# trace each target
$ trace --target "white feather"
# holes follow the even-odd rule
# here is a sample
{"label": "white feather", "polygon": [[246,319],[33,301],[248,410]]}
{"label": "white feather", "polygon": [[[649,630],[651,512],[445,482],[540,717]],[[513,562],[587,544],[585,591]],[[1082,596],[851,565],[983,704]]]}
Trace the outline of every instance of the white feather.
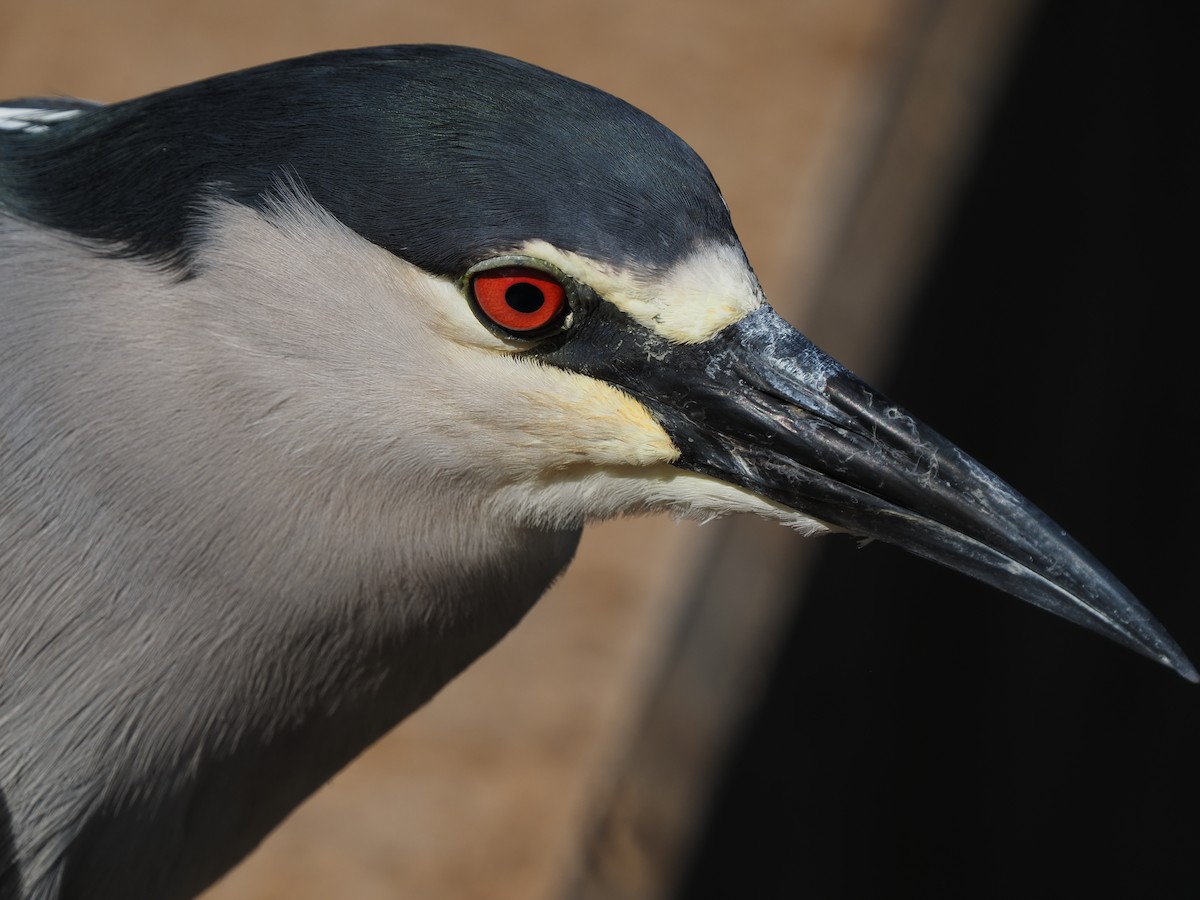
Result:
{"label": "white feather", "polygon": [[0,131],[13,131],[29,133],[41,133],[49,130],[50,125],[79,115],[84,111],[79,109],[47,109],[0,106]]}

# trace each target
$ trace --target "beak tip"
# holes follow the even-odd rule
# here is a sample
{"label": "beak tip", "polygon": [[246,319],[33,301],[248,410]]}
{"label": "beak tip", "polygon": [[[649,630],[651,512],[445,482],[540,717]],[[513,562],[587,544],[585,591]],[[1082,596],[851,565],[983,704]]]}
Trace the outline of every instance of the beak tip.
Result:
{"label": "beak tip", "polygon": [[1143,653],[1179,675],[1186,680],[1194,684],[1200,683],[1200,673],[1178,645],[1163,632],[1164,641],[1161,637],[1151,652],[1148,646],[1142,650]]}
{"label": "beak tip", "polygon": [[1192,663],[1184,656],[1181,654],[1173,659],[1165,657],[1163,659],[1164,664],[1171,668],[1188,681],[1194,684],[1200,683],[1200,674]]}

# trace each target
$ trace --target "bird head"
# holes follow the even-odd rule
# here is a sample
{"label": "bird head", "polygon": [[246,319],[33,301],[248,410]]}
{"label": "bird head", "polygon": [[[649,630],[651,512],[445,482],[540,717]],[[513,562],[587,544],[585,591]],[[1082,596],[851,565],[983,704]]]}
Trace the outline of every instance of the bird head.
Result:
{"label": "bird head", "polygon": [[714,178],[691,148],[654,119],[604,92],[524,63],[478,50],[430,46],[336,52],[261,67],[65,118],[5,151],[21,186],[3,201],[23,217],[72,233],[226,300],[209,310],[204,329],[226,348],[228,365],[265,397],[287,394],[305,409],[288,441],[342,447],[332,458],[381,473],[403,469],[411,496],[435,497],[534,528],[566,528],[626,513],[664,510],[702,519],[741,511],[767,516],[808,532],[841,531],[898,545],[1083,625],[1196,679],[1182,651],[1120,583],[1033,505],[956,447],[838,364],[772,310],[746,258]]}

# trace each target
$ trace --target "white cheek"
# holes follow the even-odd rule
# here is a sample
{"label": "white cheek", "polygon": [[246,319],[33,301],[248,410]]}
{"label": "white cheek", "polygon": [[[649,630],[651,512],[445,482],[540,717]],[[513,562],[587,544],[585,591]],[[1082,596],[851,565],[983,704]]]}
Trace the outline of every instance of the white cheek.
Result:
{"label": "white cheek", "polygon": [[[181,308],[204,311],[204,291],[239,298],[237,304],[221,303],[209,325],[244,384],[256,384],[263,404],[279,394],[293,398],[276,440],[290,454],[302,453],[342,467],[403,464],[411,484],[469,485],[468,498],[521,521],[563,525],[637,512],[664,511],[701,520],[736,512],[751,512],[812,532],[822,525],[734,486],[672,467],[680,452],[649,411],[632,397],[604,382],[520,356],[523,345],[498,337],[477,319],[465,297],[450,279],[433,276],[350,233],[316,206],[295,200],[277,209],[271,221],[245,207],[225,206],[214,211],[221,219],[204,251],[205,275],[179,288],[200,293]],[[279,284],[304,285],[303,293],[280,293]]]}
{"label": "white cheek", "polygon": [[423,301],[412,305],[422,317],[426,326],[433,332],[460,346],[471,347],[504,354],[514,354],[528,349],[530,345],[524,342],[502,338],[483,325],[472,310],[468,301],[455,284],[420,273],[415,276],[403,272],[404,268],[413,268],[397,260],[403,287],[411,296],[415,291]]}
{"label": "white cheek", "polygon": [[659,464],[645,467],[621,466],[555,473],[540,479],[512,485],[495,495],[494,502],[499,511],[529,524],[552,527],[577,527],[585,523],[627,515],[666,512],[679,517],[705,522],[732,514],[748,513],[781,523],[806,535],[813,535],[837,530],[829,525],[731,484],[706,476]]}

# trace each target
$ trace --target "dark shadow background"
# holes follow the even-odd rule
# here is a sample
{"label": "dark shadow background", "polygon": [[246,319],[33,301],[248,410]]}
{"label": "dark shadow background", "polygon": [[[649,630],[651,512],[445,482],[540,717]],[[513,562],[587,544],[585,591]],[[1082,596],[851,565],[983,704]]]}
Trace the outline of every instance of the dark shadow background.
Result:
{"label": "dark shadow background", "polygon": [[[884,546],[830,538],[763,703],[735,751],[680,898],[998,897],[1200,898],[1200,690],[1153,663],[959,576]],[[1196,589],[1197,536],[1196,331],[1198,248],[1196,172],[1196,16],[1189,4],[1053,2],[1039,7],[942,244],[919,290],[900,362],[884,389],[1032,498],[1126,582],[1195,659],[1200,659],[1200,604]]]}

